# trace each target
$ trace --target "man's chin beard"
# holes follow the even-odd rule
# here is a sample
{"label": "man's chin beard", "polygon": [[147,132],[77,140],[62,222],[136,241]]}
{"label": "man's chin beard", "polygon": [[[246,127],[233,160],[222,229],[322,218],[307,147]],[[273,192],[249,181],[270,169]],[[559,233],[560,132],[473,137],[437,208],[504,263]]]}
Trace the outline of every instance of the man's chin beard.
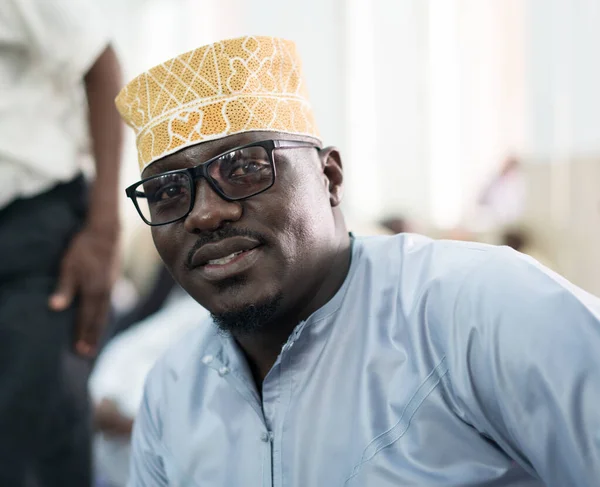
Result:
{"label": "man's chin beard", "polygon": [[277,314],[282,300],[282,295],[278,294],[272,298],[261,303],[256,303],[237,309],[221,313],[210,313],[214,322],[221,331],[237,336],[248,335],[264,331],[268,328]]}

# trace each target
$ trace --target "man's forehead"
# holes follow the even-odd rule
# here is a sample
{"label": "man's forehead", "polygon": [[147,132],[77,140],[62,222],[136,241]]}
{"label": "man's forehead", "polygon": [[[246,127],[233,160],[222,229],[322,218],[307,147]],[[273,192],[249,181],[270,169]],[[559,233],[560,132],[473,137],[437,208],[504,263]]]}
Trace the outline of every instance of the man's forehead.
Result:
{"label": "man's forehead", "polygon": [[313,138],[280,132],[272,131],[249,131],[197,144],[183,149],[175,153],[164,157],[149,165],[143,172],[143,176],[153,175],[177,169],[192,167],[207,161],[215,157],[241,146],[267,140],[287,140],[308,141],[313,143],[318,146],[320,142]]}

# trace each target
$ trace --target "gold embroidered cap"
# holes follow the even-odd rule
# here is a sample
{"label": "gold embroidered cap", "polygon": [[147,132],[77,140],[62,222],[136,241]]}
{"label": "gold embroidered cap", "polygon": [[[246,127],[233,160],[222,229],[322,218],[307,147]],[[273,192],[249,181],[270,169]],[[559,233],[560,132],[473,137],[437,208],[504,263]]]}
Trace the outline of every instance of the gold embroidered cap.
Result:
{"label": "gold embroidered cap", "polygon": [[300,60],[293,42],[277,38],[250,36],[222,41],[187,52],[157,66],[135,78],[117,96],[116,105],[122,117],[135,131],[139,163],[141,171],[154,161],[189,146],[246,131],[274,131],[309,136],[320,139],[302,76]]}

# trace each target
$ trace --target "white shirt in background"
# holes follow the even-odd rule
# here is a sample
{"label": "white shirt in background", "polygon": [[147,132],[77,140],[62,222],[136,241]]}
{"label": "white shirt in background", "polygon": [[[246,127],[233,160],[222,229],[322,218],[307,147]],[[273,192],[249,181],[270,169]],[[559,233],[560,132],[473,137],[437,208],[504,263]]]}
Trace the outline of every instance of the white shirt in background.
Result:
{"label": "white shirt in background", "polygon": [[69,181],[89,166],[90,157],[86,102],[83,81],[84,76],[110,42],[101,16],[92,0],[1,0],[0,5],[0,209],[17,198],[34,196],[61,182]]}
{"label": "white shirt in background", "polygon": [[[188,295],[182,292],[169,300],[161,310],[119,335],[109,342],[99,356],[89,381],[89,389],[92,400],[96,404],[105,398],[115,400],[122,414],[135,419],[142,400],[145,378],[155,363],[169,347],[181,339],[187,333],[201,326],[206,326],[205,320],[210,314]],[[125,486],[128,478],[130,455],[130,440],[111,437],[99,434],[94,441],[94,456],[98,475],[117,487]]]}

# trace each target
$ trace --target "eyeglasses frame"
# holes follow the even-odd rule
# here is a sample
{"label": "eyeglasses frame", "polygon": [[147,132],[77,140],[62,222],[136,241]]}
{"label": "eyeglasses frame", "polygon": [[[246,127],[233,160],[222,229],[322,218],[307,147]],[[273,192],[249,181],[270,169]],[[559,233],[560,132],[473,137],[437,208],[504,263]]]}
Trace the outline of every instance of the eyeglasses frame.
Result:
{"label": "eyeglasses frame", "polygon": [[[169,171],[145,178],[129,186],[125,190],[127,197],[131,199],[137,211],[144,223],[150,226],[160,226],[170,224],[185,219],[192,211],[195,203],[196,195],[196,182],[201,179],[205,179],[211,188],[223,199],[230,202],[246,200],[270,189],[274,184],[276,180],[276,168],[274,160],[273,152],[278,149],[293,149],[310,147],[319,149],[319,145],[306,141],[276,140],[270,139],[268,140],[258,141],[232,148],[198,165],[188,168],[178,169]],[[270,184],[261,190],[246,196],[236,198],[228,197],[209,174],[209,167],[219,159],[229,153],[252,147],[262,147],[267,153],[272,170],[272,179]],[[169,221],[158,223],[153,223],[147,220],[139,206],[136,193],[136,189],[148,181],[164,175],[177,174],[185,173],[192,181],[191,187],[190,206],[186,213],[180,217]]]}

